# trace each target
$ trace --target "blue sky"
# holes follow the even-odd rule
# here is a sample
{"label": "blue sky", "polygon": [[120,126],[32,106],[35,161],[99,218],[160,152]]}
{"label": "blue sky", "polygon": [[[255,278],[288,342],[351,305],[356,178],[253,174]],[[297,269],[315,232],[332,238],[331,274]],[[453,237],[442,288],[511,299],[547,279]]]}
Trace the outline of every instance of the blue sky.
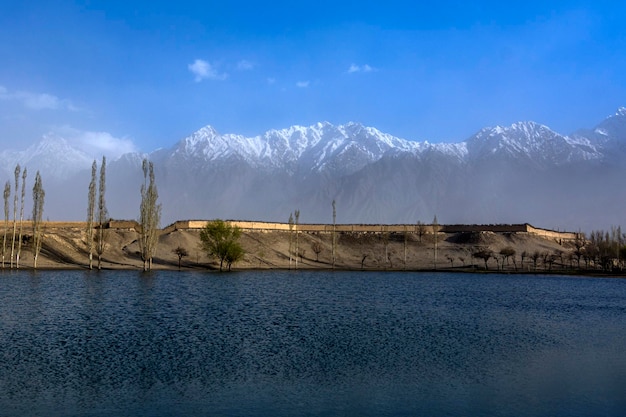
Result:
{"label": "blue sky", "polygon": [[599,1],[475,1],[290,1],[256,2],[172,1],[37,1],[4,3],[0,15],[0,147],[21,149],[48,134],[59,135],[91,152],[115,156],[129,150],[149,151],[172,144],[209,123],[222,133],[260,134],[269,129],[327,121],[336,124],[356,121],[405,139],[436,142],[461,142],[481,128],[532,119],[565,134],[594,125],[626,103],[626,3]]}

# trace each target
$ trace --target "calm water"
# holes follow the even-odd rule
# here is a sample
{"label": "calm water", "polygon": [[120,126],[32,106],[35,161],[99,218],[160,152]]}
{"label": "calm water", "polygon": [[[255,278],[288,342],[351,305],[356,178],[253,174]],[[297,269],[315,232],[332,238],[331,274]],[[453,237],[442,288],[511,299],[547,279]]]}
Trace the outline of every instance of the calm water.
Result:
{"label": "calm water", "polygon": [[196,416],[386,415],[611,416],[626,415],[626,280],[530,276],[336,272],[250,272],[229,274],[161,272],[148,275],[132,272],[23,272],[0,272],[0,415],[83,416]]}

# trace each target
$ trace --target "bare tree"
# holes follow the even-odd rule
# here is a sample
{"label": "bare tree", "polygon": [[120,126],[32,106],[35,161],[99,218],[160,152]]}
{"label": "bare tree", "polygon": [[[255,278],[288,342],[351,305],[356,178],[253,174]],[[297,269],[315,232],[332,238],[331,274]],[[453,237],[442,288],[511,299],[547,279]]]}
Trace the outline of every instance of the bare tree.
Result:
{"label": "bare tree", "polygon": [[422,243],[422,239],[423,237],[426,233],[426,225],[424,225],[421,221],[417,221],[416,226],[416,232],[418,236],[419,243]]}
{"label": "bare tree", "polygon": [[105,193],[106,191],[106,159],[103,155],[100,171],[98,194],[98,204],[96,217],[97,219],[98,228],[96,238],[95,247],[98,258],[98,270],[100,270],[102,265],[102,257],[106,248],[106,242],[108,235],[108,230],[106,226],[108,219],[108,211],[106,205]]}
{"label": "bare tree", "polygon": [[179,246],[173,250],[173,254],[174,253],[177,255],[178,259],[178,268],[180,271],[181,267],[181,262],[183,257],[187,257],[188,255],[188,251],[183,247]]}
{"label": "bare tree", "polygon": [[88,191],[88,210],[87,217],[86,236],[86,240],[89,256],[89,270],[93,269],[94,234],[94,230],[96,199],[96,192],[97,184],[96,180],[97,174],[97,164],[95,159],[92,164],[91,179]]}
{"label": "bare tree", "polygon": [[144,183],[141,188],[140,222],[141,230],[141,235],[139,241],[144,271],[151,270],[153,256],[155,255],[158,242],[158,232],[161,214],[161,205],[157,203],[158,195],[155,179],[153,163],[144,158],[142,166],[144,177]]}
{"label": "bare tree", "polygon": [[23,227],[24,207],[25,193],[25,186],[27,174],[27,170],[28,169],[24,168],[22,175],[21,197],[20,210],[20,218],[18,238],[18,247],[16,255],[16,268],[20,269],[19,268],[19,264],[21,252],[22,245]]}
{"label": "bare tree", "polygon": [[320,242],[313,242],[311,246],[311,247],[313,251],[316,255],[316,262],[319,262],[319,255],[322,251],[322,246]]}
{"label": "bare tree", "polygon": [[14,171],[15,179],[15,188],[13,210],[13,232],[12,239],[11,254],[10,267],[13,268],[14,262],[15,249],[15,245],[17,230],[17,213],[18,195],[17,191],[19,188],[19,179],[21,168],[18,163]]}
{"label": "bare tree", "polygon": [[446,259],[450,262],[451,266],[452,269],[454,266],[454,257],[448,254],[446,254]]}
{"label": "bare tree", "polygon": [[33,268],[36,269],[38,257],[42,246],[43,239],[42,222],[45,194],[40,173],[37,171],[33,188],[33,210],[32,214],[33,242]]}
{"label": "bare tree", "polygon": [[484,248],[486,249],[480,249],[474,253],[473,252],[473,257],[483,260],[485,265],[485,269],[488,270],[488,262],[491,257],[493,257],[493,253],[491,250]]}
{"label": "bare tree", "polygon": [[381,234],[381,239],[383,243],[384,253],[384,259],[385,269],[387,269],[387,263],[390,262],[388,249],[390,237],[388,230],[384,230]]}
{"label": "bare tree", "polygon": [[335,268],[336,256],[337,243],[336,240],[336,203],[334,199],[332,202],[333,228],[332,235],[332,265],[333,269]]}
{"label": "bare tree", "polygon": [[288,251],[289,257],[289,269],[291,269],[293,252],[293,236],[294,222],[293,213],[290,213],[289,220],[288,219],[289,229],[289,247]]}
{"label": "bare tree", "polygon": [[509,263],[509,258],[512,257],[515,264],[515,256],[516,252],[514,248],[510,246],[505,246],[507,247],[502,248],[499,253],[501,255],[502,259],[502,266],[504,270],[504,262],[506,261],[507,267]]}
{"label": "bare tree", "polygon": [[540,257],[541,257],[541,253],[538,251],[534,251],[530,256],[533,262],[533,267],[535,271],[537,268],[537,262]]}
{"label": "bare tree", "polygon": [[403,232],[404,248],[404,258],[403,256],[404,262],[404,270],[406,270],[407,262],[407,251],[408,239],[409,235],[408,234],[407,227],[405,224]]}
{"label": "bare tree", "polygon": [[432,228],[434,243],[434,269],[437,269],[438,243],[438,239],[439,227],[437,217],[435,214],[433,221]]}
{"label": "bare tree", "polygon": [[11,186],[10,181],[5,182],[4,195],[4,231],[2,251],[2,268],[6,267],[5,266],[5,258],[7,250],[6,244],[7,238],[8,225],[9,215],[9,200],[11,193]]}
{"label": "bare tree", "polygon": [[295,251],[296,255],[295,260],[295,268],[297,271],[298,267],[298,263],[299,245],[299,232],[298,227],[299,223],[300,211],[296,209],[294,213],[295,217]]}

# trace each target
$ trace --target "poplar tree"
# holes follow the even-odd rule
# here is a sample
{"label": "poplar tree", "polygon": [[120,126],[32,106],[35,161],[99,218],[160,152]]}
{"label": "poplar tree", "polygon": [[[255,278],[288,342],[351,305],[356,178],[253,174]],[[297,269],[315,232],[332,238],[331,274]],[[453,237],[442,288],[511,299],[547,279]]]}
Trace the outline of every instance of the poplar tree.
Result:
{"label": "poplar tree", "polygon": [[96,251],[98,258],[98,270],[101,270],[102,256],[105,251],[106,247],[107,230],[106,232],[105,228],[108,218],[108,211],[106,205],[105,195],[106,187],[106,159],[103,155],[100,173],[98,195],[97,220],[98,226],[98,230],[96,238]]}
{"label": "poplar tree", "polygon": [[158,197],[158,192],[155,179],[153,163],[144,158],[142,164],[142,168],[144,176],[144,182],[141,187],[140,223],[141,229],[141,234],[139,242],[144,271],[149,271],[152,267],[152,261],[155,254],[158,243],[158,232],[161,214],[161,205],[157,203]]}
{"label": "poplar tree", "polygon": [[336,254],[336,204],[334,199],[332,202],[333,228],[332,237],[332,265],[333,269],[335,268]]}
{"label": "poplar tree", "polygon": [[295,239],[295,268],[297,271],[298,267],[299,245],[299,234],[298,227],[299,223],[300,211],[299,210],[295,210],[294,215],[295,213],[295,234],[296,232]]}
{"label": "poplar tree", "polygon": [[289,269],[291,269],[292,262],[293,246],[293,236],[294,222],[293,215],[291,212],[290,215],[288,222],[289,226],[289,251],[288,249],[289,255]]}
{"label": "poplar tree", "polygon": [[21,167],[18,163],[14,171],[15,179],[15,189],[13,207],[13,233],[12,238],[11,255],[10,266],[12,269],[14,264],[15,244],[17,229],[17,212],[18,196],[17,191],[19,188],[19,176],[21,171]]}
{"label": "poplar tree", "polygon": [[433,220],[432,229],[434,241],[434,269],[437,269],[437,265],[438,245],[438,238],[439,226],[436,214]]}
{"label": "poplar tree", "polygon": [[19,268],[19,264],[21,252],[22,244],[23,221],[24,211],[25,189],[25,185],[27,174],[27,170],[28,169],[24,168],[22,175],[21,199],[20,208],[20,218],[18,238],[18,248],[16,256],[16,268]]}
{"label": "poplar tree", "polygon": [[97,164],[95,159],[92,164],[91,180],[89,185],[88,194],[88,206],[86,236],[86,240],[89,256],[89,270],[93,269],[94,234],[95,211],[96,195],[97,181],[96,183],[97,171]]}
{"label": "poplar tree", "polygon": [[11,193],[11,185],[9,180],[5,184],[3,197],[4,195],[4,230],[2,252],[2,268],[6,267],[5,266],[5,258],[7,249],[6,245],[7,237],[8,226],[9,214],[9,200]]}
{"label": "poplar tree", "polygon": [[33,209],[32,216],[33,238],[33,268],[36,269],[38,257],[41,249],[43,240],[42,223],[43,211],[45,195],[45,192],[43,188],[42,181],[39,171],[37,171],[33,188]]}

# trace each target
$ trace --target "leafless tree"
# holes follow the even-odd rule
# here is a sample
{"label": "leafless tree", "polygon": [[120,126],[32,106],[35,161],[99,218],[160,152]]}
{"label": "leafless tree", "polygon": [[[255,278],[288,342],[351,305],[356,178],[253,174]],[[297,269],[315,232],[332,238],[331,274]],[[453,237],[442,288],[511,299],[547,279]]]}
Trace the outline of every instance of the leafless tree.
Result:
{"label": "leafless tree", "polygon": [[387,262],[390,262],[389,255],[388,247],[389,245],[390,235],[388,231],[384,230],[381,234],[381,238],[383,245],[384,250],[384,254],[385,270],[386,268]]}
{"label": "leafless tree", "polygon": [[316,255],[316,262],[319,262],[319,255],[322,251],[322,246],[320,242],[313,242],[311,246],[311,247],[313,251]]}
{"label": "leafless tree", "polygon": [[404,247],[403,246],[404,252],[403,256],[404,264],[404,268],[406,271],[407,261],[407,248],[409,235],[407,229],[406,225],[404,225],[403,235],[403,239]]}
{"label": "leafless tree", "polygon": [[289,257],[289,269],[291,269],[293,253],[293,236],[294,222],[293,213],[290,213],[289,220],[288,219],[289,229],[289,247],[288,251]]}
{"label": "leafless tree", "polygon": [[432,230],[434,242],[434,269],[437,269],[438,244],[439,225],[438,222],[436,214],[433,219]]}
{"label": "leafless tree", "polygon": [[18,237],[18,246],[16,254],[16,268],[20,269],[19,268],[19,264],[21,253],[22,244],[23,228],[24,209],[25,191],[26,191],[25,186],[27,174],[27,170],[28,169],[24,168],[22,175],[21,197],[20,210],[20,217]]}
{"label": "leafless tree", "polygon": [[489,259],[493,257],[493,253],[491,250],[487,249],[479,249],[478,251],[474,252],[473,257],[483,260],[485,265],[485,269],[488,270],[488,263]]}
{"label": "leafless tree", "polygon": [[95,210],[96,206],[97,170],[97,164],[95,159],[92,164],[91,179],[88,191],[88,210],[87,217],[86,236],[86,240],[89,256],[89,270],[93,269],[94,234]]}
{"label": "leafless tree", "polygon": [[297,271],[298,267],[298,263],[299,245],[299,232],[298,228],[299,224],[300,211],[296,209],[294,213],[295,217],[295,251],[296,255],[295,260],[295,268]]}
{"label": "leafless tree", "polygon": [[183,247],[179,246],[173,250],[173,254],[174,253],[177,255],[178,259],[178,268],[180,271],[181,267],[181,262],[183,257],[187,257],[188,255],[188,251]]}
{"label": "leafless tree", "polygon": [[106,205],[105,192],[106,194],[106,158],[103,156],[101,165],[98,192],[98,204],[96,217],[97,219],[98,228],[96,238],[95,247],[98,258],[98,270],[100,270],[102,266],[102,257],[106,249],[108,233],[107,225],[106,224],[108,220],[108,211]]}
{"label": "leafless tree", "polygon": [[15,181],[15,189],[13,205],[13,232],[12,239],[11,254],[10,267],[13,268],[14,264],[15,248],[17,229],[17,215],[18,195],[17,191],[19,188],[19,179],[21,168],[18,163],[14,171]]}
{"label": "leafless tree", "polygon": [[416,226],[416,232],[418,236],[418,239],[419,243],[422,243],[422,239],[423,237],[426,233],[426,225],[424,225],[421,221],[417,221]]}
{"label": "leafless tree", "polygon": [[333,269],[335,268],[336,258],[337,243],[336,238],[336,203],[334,199],[332,202],[333,228],[332,235],[332,265]]}
{"label": "leafless tree", "polygon": [[142,164],[142,168],[144,176],[144,183],[141,188],[140,223],[141,229],[139,242],[144,271],[151,270],[153,256],[155,255],[158,242],[158,235],[161,212],[161,205],[157,203],[158,195],[155,179],[153,163],[144,158]]}
{"label": "leafless tree", "polygon": [[509,258],[513,257],[513,260],[515,260],[515,256],[516,252],[514,248],[510,246],[505,246],[507,247],[502,248],[499,253],[502,258],[502,265],[503,269],[505,260],[508,267],[509,262]]}
{"label": "leafless tree", "polygon": [[40,174],[38,170],[35,177],[35,181],[33,189],[33,203],[32,220],[33,236],[32,234],[33,242],[33,268],[36,269],[38,257],[42,246],[43,238],[42,222],[44,203],[45,195]]}
{"label": "leafless tree", "polygon": [[6,267],[5,266],[5,260],[7,249],[6,244],[7,240],[7,236],[9,215],[9,200],[11,193],[11,186],[10,181],[5,182],[4,195],[4,231],[2,251],[2,268]]}

